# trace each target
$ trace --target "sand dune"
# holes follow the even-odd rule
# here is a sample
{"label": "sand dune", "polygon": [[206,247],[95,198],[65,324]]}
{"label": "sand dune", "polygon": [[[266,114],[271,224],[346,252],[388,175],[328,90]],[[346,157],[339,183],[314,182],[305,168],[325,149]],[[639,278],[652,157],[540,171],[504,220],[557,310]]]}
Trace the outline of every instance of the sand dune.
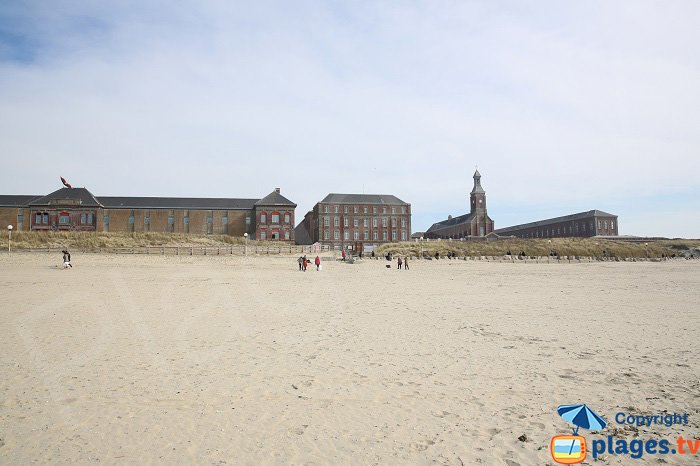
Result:
{"label": "sand dune", "polygon": [[[294,257],[216,257],[74,256],[74,270],[59,270],[60,256],[17,254],[0,256],[0,463],[205,464],[424,464],[550,465],[549,442],[554,434],[570,432],[569,425],[555,414],[559,404],[587,403],[614,425],[614,413],[689,412],[689,426],[640,428],[640,438],[698,437],[700,414],[699,262],[557,264],[487,263],[456,261],[411,261],[411,271],[386,270],[384,260],[352,264],[325,262],[323,271],[298,272]],[[641,464],[626,456],[606,455],[595,464]],[[667,464],[698,464],[698,456],[665,455]],[[617,432],[632,439],[633,431]]]}

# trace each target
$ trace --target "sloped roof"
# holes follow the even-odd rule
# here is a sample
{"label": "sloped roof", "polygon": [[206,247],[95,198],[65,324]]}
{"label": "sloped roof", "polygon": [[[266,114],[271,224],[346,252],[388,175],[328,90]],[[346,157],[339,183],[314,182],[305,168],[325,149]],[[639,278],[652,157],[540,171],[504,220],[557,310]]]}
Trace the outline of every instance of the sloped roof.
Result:
{"label": "sloped roof", "polygon": [[512,226],[494,230],[498,235],[525,228],[530,228],[544,226],[567,221],[580,220],[580,219],[589,218],[600,216],[617,217],[616,215],[597,210],[588,211],[564,216],[538,221],[522,224]]}
{"label": "sloped roof", "polygon": [[169,197],[98,197],[100,203],[106,208],[126,208],[143,209],[147,208],[156,209],[182,209],[205,210],[251,210],[258,199],[216,198],[191,198]]}
{"label": "sloped roof", "polygon": [[295,244],[300,245],[312,245],[312,239],[303,221],[300,224],[296,226],[294,232],[295,240]]}
{"label": "sloped roof", "polygon": [[350,204],[376,204],[399,205],[407,205],[409,204],[392,195],[376,194],[352,194],[330,193],[320,202],[325,203]]}
{"label": "sloped roof", "polygon": [[285,206],[296,207],[297,205],[291,201],[280,194],[277,190],[273,190],[271,193],[254,203],[257,206]]}
{"label": "sloped roof", "polygon": [[51,201],[56,200],[70,199],[71,200],[79,200],[81,206],[92,207],[97,207],[101,206],[100,202],[85,188],[70,188],[64,187],[47,195],[34,200],[27,204],[31,206],[46,206],[50,205]]}
{"label": "sloped roof", "polygon": [[445,228],[454,226],[469,222],[472,218],[472,214],[468,213],[460,216],[434,223],[425,233],[434,232]]}
{"label": "sloped roof", "polygon": [[22,207],[26,206],[29,202],[42,196],[38,195],[0,195],[0,207]]}

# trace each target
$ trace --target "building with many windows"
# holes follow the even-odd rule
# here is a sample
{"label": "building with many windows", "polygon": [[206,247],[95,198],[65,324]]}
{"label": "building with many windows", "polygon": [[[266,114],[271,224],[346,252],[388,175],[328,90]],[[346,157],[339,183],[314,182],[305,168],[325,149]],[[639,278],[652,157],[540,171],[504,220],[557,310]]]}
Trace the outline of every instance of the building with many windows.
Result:
{"label": "building with many windows", "polygon": [[71,231],[94,232],[152,232],[206,234],[219,234],[242,237],[246,232],[251,239],[268,240],[294,241],[294,215],[296,204],[285,198],[278,187],[262,199],[218,198],[132,197],[96,197],[85,188],[71,188],[65,187],[45,196],[24,196],[0,195],[0,223],[6,225],[13,225],[17,231]]}
{"label": "building with many windows", "polygon": [[305,215],[304,219],[296,228],[297,244],[321,243],[337,248],[349,249],[357,251],[369,251],[383,243],[405,241],[409,240],[411,232],[411,205],[392,195],[360,194],[345,194],[331,193],[315,205],[313,209]]}
{"label": "building with many windows", "polygon": [[486,204],[486,194],[481,185],[481,176],[477,169],[473,176],[474,183],[473,188],[470,194],[470,213],[454,217],[450,216],[445,220],[435,223],[425,232],[424,237],[431,239],[461,239],[473,237],[484,237],[494,230],[494,222],[488,215]]}
{"label": "building with many windows", "polygon": [[518,225],[500,229],[493,232],[500,236],[514,236],[523,238],[581,237],[606,236],[618,236],[618,216],[597,210],[590,211]]}

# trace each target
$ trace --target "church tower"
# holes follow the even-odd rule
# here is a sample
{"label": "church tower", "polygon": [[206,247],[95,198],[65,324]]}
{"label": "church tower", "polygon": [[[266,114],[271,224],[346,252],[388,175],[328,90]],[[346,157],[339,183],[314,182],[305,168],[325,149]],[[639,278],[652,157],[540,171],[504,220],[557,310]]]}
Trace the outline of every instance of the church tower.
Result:
{"label": "church tower", "polygon": [[472,215],[477,214],[483,216],[486,212],[486,195],[484,190],[481,185],[480,181],[481,177],[480,173],[476,170],[473,176],[474,182],[474,186],[470,194],[471,208],[470,212]]}

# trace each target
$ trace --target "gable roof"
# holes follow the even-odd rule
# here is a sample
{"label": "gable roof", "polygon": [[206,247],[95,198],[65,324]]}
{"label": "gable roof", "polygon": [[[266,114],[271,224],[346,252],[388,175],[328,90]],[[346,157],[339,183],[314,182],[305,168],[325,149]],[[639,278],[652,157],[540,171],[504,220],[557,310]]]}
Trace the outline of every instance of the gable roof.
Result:
{"label": "gable roof", "polygon": [[501,234],[525,228],[529,228],[549,225],[551,224],[600,216],[613,217],[617,217],[616,215],[597,210],[588,211],[564,216],[544,220],[521,224],[494,230],[496,233]]}
{"label": "gable roof", "polygon": [[99,201],[105,208],[164,209],[182,209],[205,210],[251,210],[258,199],[215,198],[191,198],[169,197],[98,197]]}
{"label": "gable roof", "polygon": [[38,195],[0,195],[0,207],[22,207],[26,206],[29,202],[42,196]]}
{"label": "gable roof", "polygon": [[85,188],[70,188],[64,187],[47,195],[34,200],[28,203],[29,206],[47,206],[52,204],[52,201],[57,201],[60,206],[60,201],[63,200],[79,201],[79,206],[92,207],[100,207],[101,205],[99,201]]}
{"label": "gable roof", "polygon": [[453,218],[434,223],[426,232],[434,232],[441,229],[458,225],[469,222],[473,214],[469,213],[459,216]]}
{"label": "gable roof", "polygon": [[296,207],[297,205],[288,199],[281,195],[279,191],[276,189],[269,194],[255,203],[256,206],[285,206]]}
{"label": "gable roof", "polygon": [[399,205],[407,205],[409,204],[392,195],[376,194],[352,194],[330,193],[320,203],[355,204],[376,204]]}

